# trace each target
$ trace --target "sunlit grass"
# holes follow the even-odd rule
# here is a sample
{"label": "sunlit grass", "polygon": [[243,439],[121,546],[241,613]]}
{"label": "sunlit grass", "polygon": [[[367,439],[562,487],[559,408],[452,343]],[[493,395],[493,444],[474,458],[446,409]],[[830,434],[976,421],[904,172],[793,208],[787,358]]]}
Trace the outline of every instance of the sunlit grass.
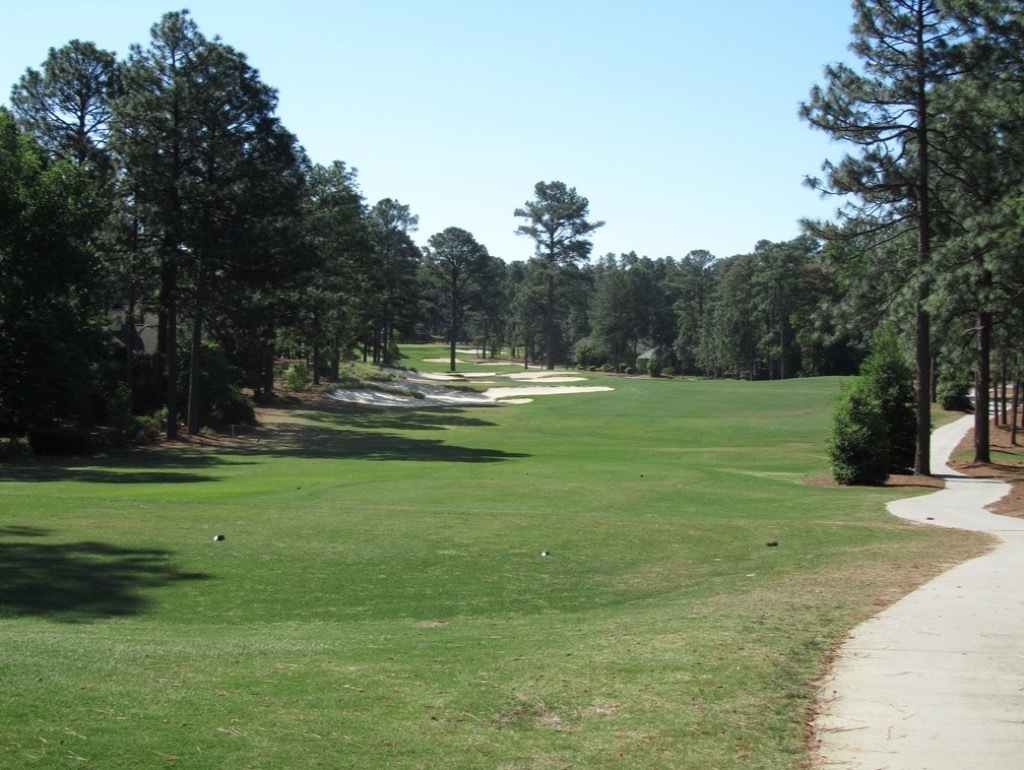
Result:
{"label": "sunlit grass", "polygon": [[911,583],[979,544],[962,533],[913,527],[887,517],[882,504],[893,491],[823,488],[802,481],[826,473],[822,448],[838,380],[749,383],[688,382],[601,376],[614,392],[537,397],[532,404],[471,410],[378,411],[337,406],[321,411],[285,410],[291,422],[216,448],[188,447],[67,463],[0,467],[0,678],[0,767],[433,768],[530,768],[632,766],[639,768],[800,768],[810,682],[839,634]]}

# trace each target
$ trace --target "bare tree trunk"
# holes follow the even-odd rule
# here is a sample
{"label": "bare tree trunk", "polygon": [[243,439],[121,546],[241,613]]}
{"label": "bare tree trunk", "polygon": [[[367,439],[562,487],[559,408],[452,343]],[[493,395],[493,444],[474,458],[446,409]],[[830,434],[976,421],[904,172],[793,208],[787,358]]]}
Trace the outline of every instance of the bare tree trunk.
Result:
{"label": "bare tree trunk", "polygon": [[[931,258],[931,221],[929,169],[928,79],[923,20],[919,14],[917,26],[916,57],[916,108],[918,119],[915,131],[917,168],[916,191],[917,217],[917,251],[919,271],[927,271]],[[931,382],[932,368],[930,315],[925,308],[930,292],[930,282],[922,276],[918,292],[916,310],[915,351],[917,384],[916,413],[917,426],[914,475],[930,475],[931,421]]]}
{"label": "bare tree trunk", "polygon": [[331,346],[331,361],[332,381],[337,382],[340,378],[340,342],[339,335],[336,333],[332,335]]}
{"label": "bare tree trunk", "polygon": [[1019,401],[1021,382],[1021,375],[1019,371],[1014,375],[1011,411],[1011,438],[1010,436],[1011,445],[1017,446],[1018,419],[1018,411],[1020,404],[1020,399]]}
{"label": "bare tree trunk", "polygon": [[546,360],[546,369],[550,370],[554,370],[555,327],[554,320],[554,303],[555,299],[554,284],[554,274],[549,274],[547,281],[547,304],[545,316]]}
{"label": "bare tree trunk", "polygon": [[976,395],[975,414],[975,462],[990,462],[990,375],[990,358],[991,314],[982,312],[978,316],[977,351],[978,355],[975,388]]}
{"label": "bare tree trunk", "polygon": [[1007,374],[1006,369],[1005,356],[1002,356],[1000,366],[1000,381],[999,385],[1000,391],[1000,406],[1001,420],[1000,424],[1004,426],[1007,424],[1008,416]]}
{"label": "bare tree trunk", "polygon": [[163,331],[162,351],[164,362],[167,416],[166,435],[167,440],[176,440],[178,436],[178,389],[177,385],[178,369],[177,336],[177,267],[172,256],[164,265],[162,280],[162,307],[164,318],[161,327]]}
{"label": "bare tree trunk", "polygon": [[457,337],[458,333],[457,322],[458,311],[457,304],[458,298],[453,289],[449,311],[450,361],[450,372],[457,372],[456,363],[456,357]]}
{"label": "bare tree trunk", "polygon": [[200,429],[201,399],[202,348],[203,326],[205,315],[205,272],[201,264],[197,268],[195,307],[190,348],[188,401],[187,406],[187,430],[190,435],[197,435]]}

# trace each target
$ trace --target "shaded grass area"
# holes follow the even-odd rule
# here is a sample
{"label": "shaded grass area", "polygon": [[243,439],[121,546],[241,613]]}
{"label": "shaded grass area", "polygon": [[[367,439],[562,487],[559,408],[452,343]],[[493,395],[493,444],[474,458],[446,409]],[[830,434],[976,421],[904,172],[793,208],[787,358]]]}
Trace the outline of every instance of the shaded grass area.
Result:
{"label": "shaded grass area", "polygon": [[842,631],[941,567],[983,545],[963,533],[917,528],[889,518],[881,506],[892,491],[805,486],[803,478],[824,472],[822,447],[836,380],[771,383],[694,383],[607,378],[615,392],[538,398],[529,406],[392,413],[354,408],[287,408],[267,415],[262,431],[238,441],[90,460],[0,467],[0,552],[25,568],[0,574],[0,767],[84,767],[537,768],[633,766],[643,768],[790,768],[804,765],[803,727],[813,679]]}
{"label": "shaded grass area", "polygon": [[0,582],[0,617],[32,615],[67,621],[137,614],[144,612],[149,604],[148,589],[163,587],[177,581],[206,579],[207,575],[182,571],[173,565],[172,554],[154,549],[123,548],[100,542],[50,543],[47,530],[24,526],[0,528],[0,563],[4,572]]}

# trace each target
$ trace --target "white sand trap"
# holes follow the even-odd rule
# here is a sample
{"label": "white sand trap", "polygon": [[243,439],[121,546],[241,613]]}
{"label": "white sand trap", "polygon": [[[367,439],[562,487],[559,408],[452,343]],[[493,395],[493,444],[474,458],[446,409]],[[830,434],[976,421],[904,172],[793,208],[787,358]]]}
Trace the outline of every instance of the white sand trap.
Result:
{"label": "white sand trap", "polygon": [[550,386],[489,388],[485,393],[461,391],[427,383],[410,381],[401,385],[404,389],[421,393],[422,397],[362,388],[340,389],[327,394],[330,398],[343,402],[377,407],[406,408],[490,406],[530,403],[533,399],[529,396],[556,395],[608,391],[614,388],[601,386]]}
{"label": "white sand trap", "polygon": [[514,375],[504,375],[505,378],[514,380],[518,382],[541,383],[564,383],[585,381],[587,378],[572,376],[542,376],[538,377],[532,376],[527,377]]}
{"label": "white sand trap", "polygon": [[536,380],[551,380],[552,378],[570,376],[577,380],[586,379],[573,375],[566,375],[561,372],[554,370],[545,370],[536,369],[502,375],[510,379],[519,380],[523,379]]}
{"label": "white sand trap", "polygon": [[412,380],[426,380],[444,382],[450,382],[471,379],[478,381],[482,378],[501,378],[519,382],[542,383],[564,383],[585,381],[586,378],[573,375],[567,375],[553,371],[525,371],[513,373],[488,372],[450,373],[434,373],[428,372],[404,373],[405,376]]}
{"label": "white sand trap", "polygon": [[535,387],[505,387],[489,388],[484,394],[496,400],[517,397],[529,396],[558,395],[612,391],[614,388],[603,386],[539,386]]}
{"label": "white sand trap", "polygon": [[503,373],[493,372],[449,373],[442,373],[420,372],[415,374],[411,373],[405,375],[412,379],[422,379],[442,381],[458,381],[468,379],[472,379],[476,380],[481,378],[500,377],[508,377],[509,375]]}
{"label": "white sand trap", "polygon": [[[456,364],[461,364],[469,366],[484,366],[493,367],[516,366],[522,366],[520,362],[512,361],[471,360],[456,358]],[[422,360],[426,363],[441,363],[445,364],[450,363],[450,358],[426,358]],[[466,375],[469,376],[477,376],[475,375]]]}

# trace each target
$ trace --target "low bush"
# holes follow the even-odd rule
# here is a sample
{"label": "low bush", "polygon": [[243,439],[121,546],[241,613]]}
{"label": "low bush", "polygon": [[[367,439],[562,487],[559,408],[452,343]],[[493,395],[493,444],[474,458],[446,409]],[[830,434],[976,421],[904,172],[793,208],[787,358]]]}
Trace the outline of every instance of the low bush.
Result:
{"label": "low bush", "polygon": [[312,381],[312,377],[308,365],[304,363],[300,362],[291,364],[288,369],[284,372],[283,379],[283,385],[285,389],[294,391],[301,390],[308,388]]}
{"label": "low bush", "polygon": [[937,398],[942,408],[951,411],[973,411],[973,404],[970,398],[971,385],[967,382],[948,376],[941,376],[937,390]]}
{"label": "low bush", "polygon": [[863,379],[859,379],[843,390],[836,407],[827,448],[833,477],[837,483],[844,485],[881,485],[888,479],[890,462],[889,455],[889,434],[880,403]]}
{"label": "low bush", "polygon": [[236,388],[232,387],[228,393],[223,396],[223,400],[217,404],[217,417],[222,424],[256,424],[254,401]]}

